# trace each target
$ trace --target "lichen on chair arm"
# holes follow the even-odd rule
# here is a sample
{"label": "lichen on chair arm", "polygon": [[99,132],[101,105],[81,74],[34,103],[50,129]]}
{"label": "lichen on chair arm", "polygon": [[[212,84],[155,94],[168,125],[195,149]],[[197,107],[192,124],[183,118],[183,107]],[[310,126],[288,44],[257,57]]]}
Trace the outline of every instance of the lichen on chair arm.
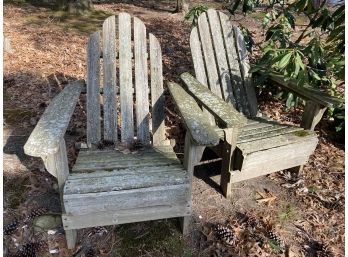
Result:
{"label": "lichen on chair arm", "polygon": [[241,113],[236,110],[232,105],[227,103],[220,98],[209,90],[206,86],[202,85],[198,80],[189,73],[186,72],[180,75],[181,78],[187,87],[191,94],[196,100],[200,104],[206,108],[224,127],[229,128],[240,128],[246,125],[247,121],[246,117]]}
{"label": "lichen on chair arm", "polygon": [[192,138],[196,144],[204,146],[213,146],[219,144],[219,135],[215,131],[208,118],[199,107],[194,98],[189,95],[181,86],[177,84],[172,82],[168,82],[167,85],[177,107],[183,119],[187,129],[190,133]]}
{"label": "lichen on chair arm", "polygon": [[84,80],[80,80],[71,83],[66,86],[63,91],[58,94],[51,102],[41,117],[26,143],[24,146],[25,153],[31,156],[39,157],[43,157],[54,154],[58,151],[60,141],[64,135],[74,110],[84,84]]}

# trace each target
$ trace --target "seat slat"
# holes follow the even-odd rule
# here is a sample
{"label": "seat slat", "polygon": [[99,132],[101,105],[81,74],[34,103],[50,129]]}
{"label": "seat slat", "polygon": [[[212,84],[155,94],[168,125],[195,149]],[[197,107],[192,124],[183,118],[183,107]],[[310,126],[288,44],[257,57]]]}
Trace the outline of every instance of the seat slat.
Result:
{"label": "seat slat", "polygon": [[220,20],[223,33],[223,37],[227,53],[228,64],[229,64],[231,80],[234,94],[236,99],[237,105],[238,110],[243,112],[244,114],[249,115],[248,105],[243,86],[243,80],[241,74],[239,63],[238,56],[235,45],[235,41],[233,29],[233,26],[228,17],[228,16],[220,12],[219,13]]}
{"label": "seat slat", "polygon": [[270,138],[276,136],[303,130],[303,128],[295,127],[288,127],[284,128],[279,128],[275,130],[271,131],[264,132],[255,134],[251,134],[244,136],[243,137],[243,133],[238,139],[237,144],[242,143],[254,141],[266,138]]}
{"label": "seat slat", "polygon": [[132,67],[131,34],[131,16],[127,13],[119,13],[119,60],[120,82],[120,94],[121,116],[121,141],[124,143],[129,143],[133,142],[134,138],[134,131],[133,108],[132,79]]}
{"label": "seat slat", "polygon": [[163,186],[176,185],[181,184],[188,183],[188,176],[186,171],[182,170],[162,170],[158,172],[146,172],[146,170],[142,169],[143,175],[135,169],[131,170],[127,170],[127,172],[122,171],[118,172],[113,172],[113,176],[88,177],[88,175],[84,178],[69,180],[69,177],[66,183],[65,188],[64,194],[68,195],[73,194],[96,193],[101,192],[118,191],[150,187]]}
{"label": "seat slat", "polygon": [[152,124],[153,144],[154,146],[163,144],[165,140],[164,114],[164,107],[163,84],[162,61],[162,54],[160,45],[157,39],[154,35],[150,33],[149,35],[150,47],[150,61],[151,83],[151,94],[152,116]]}
{"label": "seat slat", "polygon": [[67,214],[77,214],[81,215],[89,213],[108,211],[118,211],[127,209],[129,210],[135,208],[142,208],[154,206],[170,206],[187,205],[187,197],[189,186],[188,182],[184,184],[154,187],[150,187],[118,191],[78,194],[65,194],[63,197],[64,204]]}
{"label": "seat slat", "polygon": [[203,12],[198,19],[198,25],[199,33],[202,45],[203,52],[205,64],[205,66],[207,70],[208,79],[210,90],[221,98],[222,98],[222,95],[220,87],[220,83],[219,78],[217,72],[217,68],[214,53],[211,36],[209,26],[205,12],[204,14]]}
{"label": "seat slat", "polygon": [[90,36],[87,47],[87,111],[87,144],[90,148],[92,144],[96,145],[100,142],[101,138],[101,133],[100,114],[101,116],[99,99],[100,75],[100,32],[95,32]]}
{"label": "seat slat", "polygon": [[232,88],[230,74],[228,65],[226,57],[226,53],[223,40],[220,22],[217,12],[210,8],[207,12],[211,30],[211,35],[214,47],[215,54],[217,62],[217,67],[218,75],[220,79],[221,86],[221,90],[223,95],[223,98],[226,102],[231,103],[235,106],[237,101],[237,109],[241,111],[240,103],[240,99],[235,100],[235,97],[239,97],[238,95],[234,95]]}
{"label": "seat slat", "polygon": [[103,94],[104,98],[104,140],[109,141],[117,142],[117,123],[116,100],[116,46],[115,35],[116,31],[115,26],[115,16],[111,16],[104,21],[103,26],[103,60],[104,82]]}
{"label": "seat slat", "polygon": [[69,176],[69,180],[81,179],[85,178],[94,179],[92,178],[106,177],[119,176],[123,174],[138,174],[138,176],[143,176],[144,174],[168,172],[180,172],[184,171],[184,170],[181,164],[171,164],[173,165],[152,167],[151,168],[150,170],[148,167],[132,167],[125,169],[115,169],[111,171],[103,170],[99,170],[95,172],[88,172],[70,173]]}
{"label": "seat slat", "polygon": [[146,29],[144,23],[134,16],[134,45],[135,67],[135,81],[136,103],[136,123],[137,139],[144,144],[149,144],[149,122],[148,118],[149,110],[149,103],[148,96],[149,92],[148,85],[147,62],[147,52]]}
{"label": "seat slat", "polygon": [[233,27],[234,31],[234,35],[236,40],[236,45],[239,58],[242,78],[244,82],[244,88],[247,96],[249,107],[249,109],[251,117],[253,117],[257,115],[258,109],[256,95],[255,91],[252,85],[252,82],[251,75],[249,72],[250,67],[249,62],[247,50],[245,44],[244,37],[238,27]]}

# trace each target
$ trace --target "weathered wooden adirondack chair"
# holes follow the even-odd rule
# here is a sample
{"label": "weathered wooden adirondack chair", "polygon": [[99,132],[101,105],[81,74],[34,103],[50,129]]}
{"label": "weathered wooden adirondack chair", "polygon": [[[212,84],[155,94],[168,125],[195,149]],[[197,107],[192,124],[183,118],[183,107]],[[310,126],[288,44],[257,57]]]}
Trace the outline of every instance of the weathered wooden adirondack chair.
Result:
{"label": "weathered wooden adirondack chair", "polygon": [[[221,12],[211,9],[199,16],[197,27],[192,28],[190,39],[190,43],[196,78],[187,73],[180,75],[183,81],[192,97],[185,92],[180,86],[173,83],[168,84],[171,93],[193,138],[187,140],[194,146],[190,147],[194,153],[197,165],[205,147],[210,146],[222,159],[222,167],[220,183],[223,193],[227,196],[231,195],[231,183],[236,182],[290,168],[298,172],[301,166],[307,162],[309,157],[314,151],[318,141],[316,135],[313,131],[315,126],[320,120],[327,107],[339,104],[338,100],[311,89],[297,86],[283,81],[280,76],[274,75],[270,77],[286,89],[291,91],[306,100],[306,105],[301,127],[296,127],[279,124],[266,118],[261,118],[258,109],[256,97],[249,72],[249,63],[244,40],[240,30],[230,22],[228,16]],[[202,112],[197,105],[194,100],[204,107]],[[190,106],[195,105],[194,109]]]}
{"label": "weathered wooden adirondack chair", "polygon": [[[145,25],[137,18],[132,18],[128,13],[119,13],[117,20],[114,15],[104,21],[102,35],[98,32],[91,35],[88,42],[87,53],[87,149],[80,151],[71,172],[69,172],[64,135],[74,109],[84,85],[83,81],[74,82],[66,86],[62,92],[53,99],[30,136],[24,148],[26,154],[43,158],[47,171],[57,178],[62,200],[63,211],[62,218],[69,248],[73,248],[76,241],[77,229],[89,227],[127,223],[175,217],[182,217],[184,233],[187,229],[188,219],[191,214],[191,185],[192,167],[183,168],[165,137],[162,65],[162,57],[159,42],[153,34],[147,35]],[[141,143],[145,148],[132,154],[126,154],[125,150],[105,149],[101,150],[97,147],[102,140],[102,134],[104,141],[113,143],[116,148],[133,144],[136,136],[136,144]],[[103,98],[103,115],[101,115],[100,104],[101,91]],[[103,91],[99,88],[102,75],[103,79]],[[101,57],[103,66],[103,74],[100,74]],[[187,164],[190,158],[188,154],[185,158]],[[101,118],[103,122],[103,134],[101,128]]]}

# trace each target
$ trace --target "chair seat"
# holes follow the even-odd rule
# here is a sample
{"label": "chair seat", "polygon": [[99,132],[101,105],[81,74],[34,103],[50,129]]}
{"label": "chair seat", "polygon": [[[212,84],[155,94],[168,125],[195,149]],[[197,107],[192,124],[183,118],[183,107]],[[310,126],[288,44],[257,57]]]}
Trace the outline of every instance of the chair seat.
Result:
{"label": "chair seat", "polygon": [[295,143],[311,138],[317,138],[315,132],[302,129],[304,128],[279,123],[268,118],[263,117],[261,118],[257,118],[249,119],[247,124],[242,130],[237,141],[237,145],[239,149],[245,153],[260,151],[272,148],[286,145]]}
{"label": "chair seat", "polygon": [[[105,218],[99,224],[107,225],[115,224],[128,223],[131,216],[127,210],[132,210],[134,217],[130,220],[148,220],[150,215],[156,218],[155,213],[165,212],[164,217],[165,218],[187,215],[191,213],[191,204],[188,200],[189,188],[189,179],[188,174],[177,158],[171,147],[164,146],[157,148],[151,148],[135,152],[126,154],[116,150],[80,151],[76,162],[65,184],[63,198],[66,216],[74,216],[101,215]],[[119,217],[115,220],[108,217],[115,217]],[[85,224],[81,227],[89,226]]]}

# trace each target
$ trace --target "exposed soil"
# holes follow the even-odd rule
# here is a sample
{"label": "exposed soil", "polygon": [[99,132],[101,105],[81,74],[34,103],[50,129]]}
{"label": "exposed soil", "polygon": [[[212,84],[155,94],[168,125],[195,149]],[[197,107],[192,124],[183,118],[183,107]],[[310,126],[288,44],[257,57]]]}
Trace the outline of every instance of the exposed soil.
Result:
{"label": "exposed soil", "polygon": [[[60,212],[56,180],[45,171],[41,161],[24,155],[22,147],[28,136],[52,98],[60,92],[68,81],[85,78],[86,68],[85,56],[88,34],[101,28],[102,21],[112,13],[124,11],[141,18],[147,26],[147,30],[158,38],[162,48],[165,80],[179,81],[179,74],[185,71],[193,72],[189,44],[190,22],[184,22],[182,15],[172,13],[175,7],[174,1],[116,1],[112,3],[95,4],[96,11],[86,16],[77,17],[26,4],[4,4],[4,36],[9,39],[12,51],[4,52],[4,225],[8,224],[18,217],[15,230],[4,237],[5,251],[13,253],[28,242],[44,242],[44,246],[36,244],[29,246],[39,252],[38,256],[144,256],[321,256],[326,252],[331,256],[344,256],[344,138],[337,135],[328,120],[324,119],[316,128],[319,138],[319,145],[299,178],[285,171],[234,184],[233,188],[234,196],[231,201],[224,198],[209,176],[219,170],[219,163],[211,164],[197,168],[193,182],[193,200],[192,233],[184,239],[179,233],[176,220],[148,222],[126,225],[80,230],[79,235],[79,246],[81,250],[70,251],[66,249],[64,231],[59,227],[48,232],[33,231],[33,219],[27,219],[34,211],[42,207],[51,214]],[[286,112],[281,103],[265,91],[257,95],[261,111],[275,120],[298,125],[303,111],[301,107]],[[85,100],[82,96],[67,131],[68,156],[70,164],[74,162],[77,154],[73,144],[85,140]],[[167,124],[167,137],[176,141],[175,151],[182,159],[184,127],[167,93],[166,104]],[[217,224],[223,224],[233,230],[236,236],[234,246],[230,247],[213,233],[211,227]],[[251,30],[258,40],[262,40],[259,20],[249,16],[238,15],[232,19]],[[286,248],[284,252],[268,237],[270,229],[285,241]],[[220,7],[223,1],[208,1],[214,8]]]}

